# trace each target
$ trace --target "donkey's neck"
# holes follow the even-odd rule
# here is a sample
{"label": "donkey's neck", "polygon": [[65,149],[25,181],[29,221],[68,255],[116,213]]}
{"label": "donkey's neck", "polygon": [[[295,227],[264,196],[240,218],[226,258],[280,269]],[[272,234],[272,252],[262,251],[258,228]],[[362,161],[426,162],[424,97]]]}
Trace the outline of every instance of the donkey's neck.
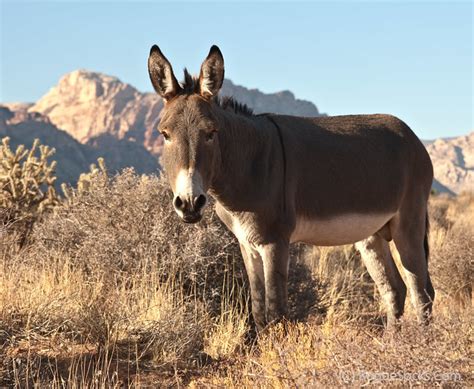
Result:
{"label": "donkey's neck", "polygon": [[213,180],[210,190],[212,196],[230,211],[250,211],[264,203],[273,195],[276,189],[272,189],[279,180],[274,178],[281,169],[281,150],[276,130],[272,122],[263,116],[245,116],[226,111],[220,109],[219,116],[221,128],[218,134],[221,161]]}

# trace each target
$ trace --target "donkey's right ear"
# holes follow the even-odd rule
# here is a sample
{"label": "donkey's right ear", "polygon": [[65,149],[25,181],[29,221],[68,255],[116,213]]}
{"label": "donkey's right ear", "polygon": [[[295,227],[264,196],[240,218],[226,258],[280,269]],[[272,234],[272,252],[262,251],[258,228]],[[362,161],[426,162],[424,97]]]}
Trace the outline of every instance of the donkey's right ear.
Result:
{"label": "donkey's right ear", "polygon": [[164,100],[166,102],[170,100],[181,92],[181,88],[174,75],[172,67],[157,45],[153,45],[150,51],[150,54],[148,60],[148,68],[150,79],[155,90]]}

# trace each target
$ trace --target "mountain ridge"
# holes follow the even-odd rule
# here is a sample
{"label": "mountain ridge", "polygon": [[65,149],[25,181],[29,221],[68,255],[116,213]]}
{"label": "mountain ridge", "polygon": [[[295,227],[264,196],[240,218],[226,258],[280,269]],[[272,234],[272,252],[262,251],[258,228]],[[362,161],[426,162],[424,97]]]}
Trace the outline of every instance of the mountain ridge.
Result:
{"label": "mountain ridge", "polygon": [[[143,144],[146,149],[155,156],[159,156],[163,142],[156,129],[160,111],[163,107],[163,100],[156,93],[141,92],[129,84],[122,82],[119,78],[102,73],[80,69],[66,74],[42,97],[38,101],[28,108],[28,112],[38,112],[49,117],[52,123],[58,127],[65,130],[81,143],[86,143],[92,138],[101,134],[108,133],[119,139],[128,139]],[[222,87],[221,96],[233,96],[240,102],[249,106],[257,113],[268,112],[308,116],[320,116],[319,110],[313,103],[295,98],[294,94],[288,91],[284,91],[268,94],[255,89],[249,89],[235,84],[231,81],[226,79]]]}
{"label": "mountain ridge", "polygon": [[158,161],[140,145],[110,137],[105,134],[93,138],[86,144],[80,143],[68,133],[55,126],[48,117],[37,112],[29,112],[25,110],[12,111],[10,106],[0,104],[0,138],[9,137],[12,150],[23,143],[29,149],[37,137],[42,144],[52,147],[56,150],[51,160],[58,161],[57,170],[57,186],[63,182],[75,184],[81,173],[88,171],[90,164],[95,163],[99,157],[104,157],[109,171],[113,174],[129,166],[134,167],[137,173],[156,173],[159,169]]}
{"label": "mountain ridge", "polygon": [[433,163],[435,177],[438,182],[452,192],[458,194],[464,191],[470,191],[474,192],[474,132],[457,137],[444,139],[442,138],[436,140],[426,146]]}
{"label": "mountain ridge", "polygon": [[[162,99],[155,93],[141,92],[130,84],[122,82],[119,78],[102,73],[80,69],[66,74],[42,97],[36,103],[0,103],[0,136],[10,136],[13,140],[12,145],[21,142],[20,132],[26,145],[32,142],[34,136],[38,136],[43,143],[58,148],[55,143],[68,145],[72,151],[69,157],[76,160],[71,164],[72,174],[61,173],[60,178],[71,180],[78,175],[79,169],[84,169],[99,156],[104,156],[112,171],[127,166],[134,166],[140,174],[159,170],[158,158],[161,154],[163,142],[156,128],[163,105]],[[433,187],[437,191],[452,194],[457,194],[464,190],[474,190],[474,132],[465,136],[423,141],[433,161],[435,176]],[[251,89],[235,84],[231,80],[226,79],[223,84],[221,96],[231,96],[241,103],[248,105],[255,113],[269,112],[301,116],[324,116],[313,103],[305,100],[297,99],[293,93],[287,90],[273,93],[265,93],[255,88]],[[59,130],[56,143],[52,134]]]}

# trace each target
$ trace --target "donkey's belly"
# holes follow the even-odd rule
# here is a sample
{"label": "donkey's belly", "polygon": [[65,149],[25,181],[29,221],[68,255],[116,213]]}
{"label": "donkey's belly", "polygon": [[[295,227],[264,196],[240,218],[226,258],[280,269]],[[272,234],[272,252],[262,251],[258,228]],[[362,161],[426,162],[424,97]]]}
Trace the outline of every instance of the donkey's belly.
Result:
{"label": "donkey's belly", "polygon": [[301,217],[297,219],[296,226],[291,236],[291,242],[302,242],[322,246],[333,246],[353,243],[364,239],[374,234],[378,231],[393,217],[394,213],[386,214],[363,214],[351,213],[324,219],[310,219]]}

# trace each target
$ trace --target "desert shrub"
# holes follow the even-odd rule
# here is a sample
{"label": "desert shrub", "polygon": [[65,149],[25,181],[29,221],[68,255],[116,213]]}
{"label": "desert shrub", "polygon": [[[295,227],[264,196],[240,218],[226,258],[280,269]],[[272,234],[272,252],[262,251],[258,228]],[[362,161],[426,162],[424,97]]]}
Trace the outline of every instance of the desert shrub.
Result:
{"label": "desert shrub", "polygon": [[438,217],[439,212],[431,212],[434,216],[431,231],[430,242],[432,247],[429,267],[433,277],[434,286],[438,293],[438,298],[448,298],[452,301],[461,304],[471,304],[473,279],[472,264],[474,260],[474,208],[474,195],[469,193],[465,193],[454,199],[431,199],[431,210],[442,208],[443,212],[442,222]]}
{"label": "desert shrub", "polygon": [[432,229],[436,229],[441,228],[446,230],[450,227],[452,223],[448,217],[448,209],[453,201],[450,197],[443,195],[438,195],[436,196],[431,196],[429,203],[429,210],[430,224],[432,227]]}
{"label": "desert shrub", "polygon": [[153,176],[138,176],[130,169],[111,179],[102,172],[96,172],[88,178],[88,190],[68,188],[68,201],[34,230],[35,248],[46,257],[52,254],[65,260],[87,273],[91,279],[104,277],[115,285],[125,282],[130,274],[140,274],[144,272],[157,272],[163,280],[177,277],[186,286],[202,296],[214,307],[219,307],[223,283],[226,273],[232,272],[237,283],[241,283],[244,278],[243,266],[237,242],[218,220],[212,208],[207,212],[203,221],[197,225],[187,225],[181,222],[172,210],[170,190],[164,180]]}
{"label": "desert shrub", "polygon": [[[325,321],[344,323],[353,323],[373,321],[379,322],[382,307],[374,284],[362,262],[359,254],[352,245],[336,247],[326,247],[306,246],[296,262],[296,267],[290,271],[290,279],[295,272],[299,273],[294,281],[289,285],[301,286],[301,280],[306,280],[307,284],[302,291],[290,295],[290,306],[308,314],[318,323]],[[303,268],[298,271],[298,265]],[[313,294],[310,299],[308,293]]]}
{"label": "desert shrub", "polygon": [[[34,361],[21,350],[35,348],[34,344],[51,343],[51,337],[73,350],[82,343],[97,360],[92,364],[101,370],[106,356],[143,364],[151,364],[158,370],[185,369],[201,360],[204,348],[215,349],[218,354],[233,352],[232,342],[243,337],[247,330],[246,289],[241,288],[244,282],[243,265],[238,245],[210,208],[200,225],[187,225],[179,221],[172,208],[170,190],[163,180],[154,176],[138,176],[130,169],[115,177],[109,177],[100,165],[82,178],[88,183],[77,188],[64,188],[66,199],[50,214],[34,227],[29,244],[19,252],[2,252],[0,274],[0,345],[12,352],[3,359],[3,380],[0,384],[9,385],[13,382],[28,382],[28,371],[48,369],[47,364]],[[235,339],[229,339],[230,346],[217,349],[216,345],[224,334],[217,330],[223,311],[231,328],[234,319],[241,327],[234,331]],[[47,381],[67,379],[67,372],[78,363],[84,368],[92,362],[67,360],[63,368],[52,369],[61,377],[43,378]],[[237,299],[242,309],[231,306]],[[14,364],[20,360],[25,371]],[[127,369],[135,369],[133,362],[129,362]]]}
{"label": "desert shrub", "polygon": [[4,137],[0,146],[0,210],[0,224],[5,228],[15,229],[19,233],[21,244],[25,241],[34,223],[59,202],[54,186],[56,178],[54,173],[56,162],[49,162],[49,158],[54,154],[54,150],[44,145],[40,145],[37,138],[29,151],[22,144],[14,151],[10,150],[9,137]]}
{"label": "desert shrub", "polygon": [[[33,268],[19,263],[15,270],[10,269],[1,279],[0,306],[0,346],[4,351],[0,363],[0,385],[19,386],[47,384],[56,379],[60,382],[70,381],[68,375],[73,367],[79,365],[78,377],[94,382],[96,374],[101,374],[109,387],[116,366],[123,363],[133,376],[138,366],[150,366],[156,371],[166,372],[184,369],[200,360],[206,334],[211,330],[213,321],[203,304],[190,297],[185,297],[172,282],[164,283],[152,274],[130,276],[128,285],[120,287],[108,285],[108,279],[90,280],[86,273],[71,269],[70,264],[57,262]],[[93,372],[92,377],[87,377],[89,372]]]}
{"label": "desert shrub", "polygon": [[464,311],[461,316],[440,318],[429,327],[419,326],[413,323],[405,322],[400,333],[381,335],[362,325],[355,327],[342,324],[335,327],[331,325],[316,326],[305,323],[299,323],[284,329],[280,326],[273,328],[259,343],[258,349],[251,350],[242,358],[231,365],[224,365],[220,368],[197,378],[191,387],[262,388],[350,387],[445,387],[472,387],[471,363],[469,356],[472,339],[469,335],[472,312]]}
{"label": "desert shrub", "polygon": [[[410,325],[410,311],[404,320],[400,337],[382,336],[381,327],[372,325],[381,315],[380,298],[358,255],[351,246],[332,248],[297,245],[290,250],[293,263],[290,269],[290,317],[300,321],[272,329],[255,343],[248,344],[248,297],[242,262],[237,242],[216,217],[211,206],[200,225],[182,224],[171,207],[171,194],[166,181],[154,176],[138,176],[130,169],[115,177],[109,177],[102,161],[81,178],[83,183],[76,189],[64,187],[65,199],[36,224],[27,243],[20,251],[11,249],[15,236],[8,227],[0,237],[0,386],[102,387],[151,386],[184,386],[193,379],[195,387],[297,387],[343,385],[347,373],[370,372],[456,371],[467,383],[469,371],[467,358],[472,311],[467,305],[471,273],[468,267],[472,257],[472,202],[468,196],[430,203],[440,211],[432,214],[430,270],[439,297],[435,302],[435,318],[430,328]],[[452,309],[457,290],[462,290],[463,305],[454,315]],[[371,383],[357,378],[355,385]]]}
{"label": "desert shrub", "polygon": [[69,184],[63,183],[60,185],[66,200],[70,203],[73,203],[76,197],[95,188],[99,188],[104,186],[108,184],[109,180],[108,172],[105,164],[105,160],[100,156],[97,161],[97,165],[94,163],[90,165],[89,172],[85,172],[81,173],[77,181],[76,190],[73,190]]}

